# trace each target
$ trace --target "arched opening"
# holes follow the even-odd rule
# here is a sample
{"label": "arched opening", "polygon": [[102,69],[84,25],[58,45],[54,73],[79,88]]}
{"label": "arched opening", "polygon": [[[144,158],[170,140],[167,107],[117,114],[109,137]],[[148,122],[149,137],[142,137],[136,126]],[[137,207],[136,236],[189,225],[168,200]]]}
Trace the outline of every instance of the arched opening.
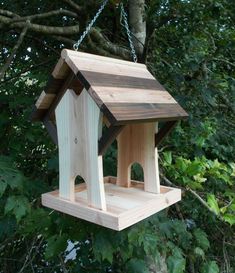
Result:
{"label": "arched opening", "polygon": [[81,176],[77,175],[75,179],[75,186],[80,184],[85,183],[85,181]]}
{"label": "arched opening", "polygon": [[140,164],[136,162],[134,162],[131,166],[131,180],[135,180],[144,182],[144,172],[142,167],[141,164]]}

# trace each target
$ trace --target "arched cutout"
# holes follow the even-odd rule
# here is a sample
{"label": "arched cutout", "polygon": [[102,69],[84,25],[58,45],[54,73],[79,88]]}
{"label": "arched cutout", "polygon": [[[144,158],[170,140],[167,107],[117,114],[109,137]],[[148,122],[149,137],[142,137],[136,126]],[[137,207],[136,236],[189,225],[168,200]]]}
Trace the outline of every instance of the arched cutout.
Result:
{"label": "arched cutout", "polygon": [[75,185],[79,185],[80,184],[85,183],[85,180],[83,179],[84,178],[79,175],[77,175],[74,181],[75,181]]}
{"label": "arched cutout", "polygon": [[131,163],[131,180],[136,180],[145,182],[144,181],[144,174],[143,167],[141,166],[142,165],[136,162],[135,161],[132,165]]}

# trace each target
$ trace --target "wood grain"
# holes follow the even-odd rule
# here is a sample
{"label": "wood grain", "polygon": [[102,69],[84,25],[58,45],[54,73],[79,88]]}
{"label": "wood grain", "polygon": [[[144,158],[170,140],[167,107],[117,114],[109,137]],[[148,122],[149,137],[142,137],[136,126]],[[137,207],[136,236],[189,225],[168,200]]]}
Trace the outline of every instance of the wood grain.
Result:
{"label": "wood grain", "polygon": [[[84,184],[77,185],[75,189],[75,200],[74,202],[61,198],[58,191],[47,193],[42,195],[42,201],[43,205],[62,212],[88,221],[109,228],[120,231],[150,216],[163,209],[164,209],[181,200],[181,193],[180,189],[161,186],[160,190],[160,194],[155,194],[143,191],[143,183],[136,181],[132,181],[132,187],[128,188],[120,187],[116,185],[116,178],[112,177],[112,178],[107,177],[103,179],[108,182],[105,185],[105,197],[107,201],[107,209],[106,211],[93,208],[89,206],[87,198],[87,190]],[[113,183],[108,183],[111,179]]]}
{"label": "wood grain", "polygon": [[[165,89],[153,76],[147,69],[144,64],[138,64],[126,61],[73,51],[64,49],[61,54],[61,58],[53,71],[52,76],[44,92],[38,100],[36,104],[37,109],[33,119],[41,118],[42,114],[41,109],[51,108],[61,97],[63,87],[72,71],[76,80],[66,87],[77,91],[78,96],[84,86],[97,105],[106,116],[111,125],[121,125],[134,122],[155,121],[165,121],[185,119],[188,115]],[[50,96],[44,94],[56,94],[56,98],[52,100]]]}
{"label": "wood grain", "polygon": [[119,124],[127,124],[132,122],[149,121],[163,121],[181,119],[185,118],[189,115],[184,111],[182,107],[177,104],[173,104],[143,103],[134,103],[136,104],[128,103],[105,103],[108,110],[112,115],[115,120],[112,121],[112,123]]}
{"label": "wood grain", "polygon": [[102,210],[106,210],[106,205],[104,191],[103,178],[102,157],[98,157],[98,143],[100,128],[102,121],[102,114],[97,106],[84,88],[80,96],[76,95],[73,90],[68,90],[63,97],[60,103],[56,109],[56,118],[58,134],[59,154],[60,180],[59,185],[60,197],[74,202],[74,181],[77,175],[81,176],[85,181],[87,185],[87,198],[89,206],[91,206]]}
{"label": "wood grain", "polygon": [[131,187],[131,165],[134,163],[138,163],[142,166],[144,174],[144,189],[149,192],[156,193],[160,193],[160,186],[158,164],[158,154],[155,148],[155,140],[156,122],[152,123],[146,123],[126,125],[122,131],[119,135],[117,139],[118,145],[118,152],[117,185],[125,187]]}

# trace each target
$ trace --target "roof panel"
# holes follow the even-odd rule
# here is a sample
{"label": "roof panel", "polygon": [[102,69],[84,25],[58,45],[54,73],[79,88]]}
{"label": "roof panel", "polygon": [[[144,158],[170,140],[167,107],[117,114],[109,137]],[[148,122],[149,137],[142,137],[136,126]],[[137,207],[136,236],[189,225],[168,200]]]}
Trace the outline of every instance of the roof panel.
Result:
{"label": "roof panel", "polygon": [[68,50],[63,50],[60,59],[52,73],[52,78],[59,79],[50,81],[45,91],[36,104],[37,110],[49,108],[53,101],[53,96],[47,96],[50,94],[59,92],[59,88],[68,76],[71,70],[88,91],[97,104],[108,118],[111,124],[123,124],[134,121],[132,122],[151,120],[175,120],[187,117],[187,113],[182,108],[157,80],[153,76],[147,69],[145,65],[121,60]]}

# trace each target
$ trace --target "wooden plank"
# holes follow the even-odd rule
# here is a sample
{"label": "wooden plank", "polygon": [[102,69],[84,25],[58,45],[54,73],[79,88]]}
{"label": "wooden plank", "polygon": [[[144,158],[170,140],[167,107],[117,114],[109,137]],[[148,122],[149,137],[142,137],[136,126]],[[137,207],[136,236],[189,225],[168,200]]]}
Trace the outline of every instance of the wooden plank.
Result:
{"label": "wooden plank", "polygon": [[93,54],[90,58],[85,58],[75,55],[70,55],[70,54],[65,57],[65,61],[75,74],[82,70],[84,71],[88,71],[113,75],[117,75],[130,76],[142,78],[147,79],[154,79],[154,78],[148,70],[147,70],[145,65],[141,65],[141,66],[135,64],[130,66],[130,65],[123,64],[122,62],[117,62],[116,59],[111,59],[113,60],[109,62],[105,62],[103,59],[95,58]]}
{"label": "wooden plank", "polygon": [[131,165],[134,163],[138,163],[142,166],[144,174],[144,185],[145,191],[155,193],[160,193],[160,186],[158,164],[158,154],[156,149],[155,151],[155,139],[154,139],[156,124],[155,122],[151,123],[146,123],[126,125],[125,127],[119,135],[117,139],[118,143],[118,157],[117,180],[117,185],[125,187],[131,187]]}
{"label": "wooden plank", "polygon": [[[104,211],[90,207],[87,198],[87,188],[82,184],[75,187],[76,197],[74,202],[59,197],[59,192],[56,191],[42,195],[42,201],[43,205],[70,215],[116,230],[122,230],[127,227],[132,225],[177,202],[181,199],[181,190],[162,186],[161,185],[160,194],[155,194],[143,191],[143,183],[139,183],[136,181],[132,181],[132,187],[128,188],[123,188],[116,185],[116,178],[111,178],[114,180],[114,184],[106,183],[105,186],[105,197],[107,201],[107,210]],[[109,178],[104,178],[105,180],[109,180]]]}
{"label": "wooden plank", "polygon": [[104,134],[103,134],[98,143],[99,147],[98,152],[99,150],[99,155],[104,155],[104,154],[107,149],[112,143],[116,138],[123,128],[125,126],[113,126],[111,125]]}
{"label": "wooden plank", "polygon": [[36,104],[35,103],[37,109],[48,109],[50,106],[56,95],[54,94],[46,94],[45,91],[43,91],[37,101]]}
{"label": "wooden plank", "polygon": [[82,60],[82,62],[86,61],[88,58],[88,60],[92,59],[95,61],[99,61],[105,63],[117,64],[124,65],[131,67],[147,68],[145,64],[137,63],[136,63],[129,61],[123,60],[114,58],[106,57],[98,55],[87,53],[72,50],[64,49],[63,49],[61,53],[61,58],[63,59],[72,58],[78,58]]}
{"label": "wooden plank", "polygon": [[159,90],[166,91],[165,89],[156,79],[152,78],[151,79],[139,78],[135,76],[118,75],[114,74],[99,73],[95,71],[89,71],[79,70],[82,75],[91,86],[95,88],[96,86],[115,87],[113,86],[118,87],[135,88],[147,90]]}
{"label": "wooden plank", "polygon": [[56,79],[65,79],[69,73],[70,69],[67,64],[63,58],[60,58],[54,69],[52,73],[52,76]]}
{"label": "wooden plank", "polygon": [[47,111],[47,109],[37,109],[36,105],[34,105],[33,104],[31,113],[29,119],[29,120],[33,122],[41,120],[43,120],[43,118],[45,115]]}
{"label": "wooden plank", "polygon": [[136,104],[128,103],[106,103],[107,110],[112,114],[113,118],[110,122],[115,125],[126,124],[134,122],[151,121],[158,121],[177,120],[186,118],[188,115],[183,109],[182,107],[177,104],[171,104],[149,103],[134,103]]}
{"label": "wooden plank", "polygon": [[70,73],[60,90],[48,109],[47,113],[45,117],[46,118],[50,119],[50,117],[55,110],[57,106],[61,100],[65,93],[69,87],[72,81],[74,80],[75,76],[72,71]]}
{"label": "wooden plank", "polygon": [[176,125],[177,123],[177,121],[168,121],[168,123],[167,121],[159,131],[156,135],[155,133],[155,147],[157,147],[163,140],[172,130]]}
{"label": "wooden plank", "polygon": [[99,86],[100,87],[95,86],[93,88],[103,102],[104,104],[109,103],[131,103],[136,104],[136,103],[140,104],[144,102],[144,103],[157,104],[177,104],[177,103],[174,99],[169,93],[165,91],[155,90],[146,90],[134,88],[111,87]]}
{"label": "wooden plank", "polygon": [[58,141],[57,130],[55,125],[51,120],[45,119],[44,118],[43,122],[50,136],[55,144],[58,145]]}
{"label": "wooden plank", "polygon": [[57,79],[55,78],[51,75],[49,78],[47,83],[44,89],[45,93],[50,94],[56,94],[63,84],[64,84],[65,78],[61,79]]}
{"label": "wooden plank", "polygon": [[103,178],[102,157],[98,157],[98,141],[100,132],[99,131],[102,121],[102,115],[98,107],[89,95],[85,88],[79,96],[76,95],[73,90],[68,90],[62,99],[56,110],[56,120],[58,133],[59,155],[60,177],[60,197],[65,198],[74,202],[74,181],[77,175],[81,176],[86,181],[88,197],[87,197],[89,205],[98,209],[106,210]]}

